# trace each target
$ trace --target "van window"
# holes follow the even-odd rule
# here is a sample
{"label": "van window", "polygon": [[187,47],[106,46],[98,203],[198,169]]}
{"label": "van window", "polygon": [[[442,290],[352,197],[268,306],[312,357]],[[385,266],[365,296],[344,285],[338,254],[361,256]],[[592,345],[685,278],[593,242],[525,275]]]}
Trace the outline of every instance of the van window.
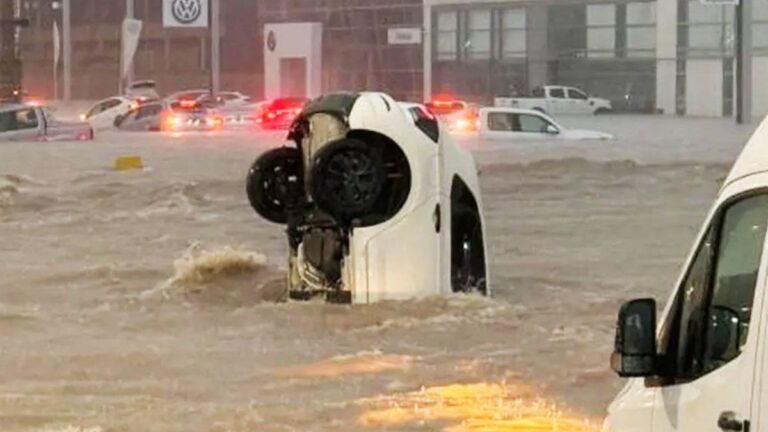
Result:
{"label": "van window", "polygon": [[722,366],[737,357],[747,340],[758,273],[762,256],[768,218],[768,195],[761,194],[747,197],[728,205],[714,220],[712,226],[704,237],[675,300],[675,304],[662,333],[660,343],[665,375],[676,383],[693,380]]}

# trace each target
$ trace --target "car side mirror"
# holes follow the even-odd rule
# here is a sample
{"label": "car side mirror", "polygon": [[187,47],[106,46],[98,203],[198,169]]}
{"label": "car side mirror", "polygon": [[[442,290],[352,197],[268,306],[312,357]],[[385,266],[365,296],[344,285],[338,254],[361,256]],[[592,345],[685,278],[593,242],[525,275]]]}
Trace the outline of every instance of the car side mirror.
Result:
{"label": "car side mirror", "polygon": [[652,299],[641,299],[631,301],[623,305],[619,313],[616,334],[614,351],[611,357],[611,367],[620,377],[646,377],[655,375],[657,371],[656,322],[656,302]]}
{"label": "car side mirror", "polygon": [[546,133],[552,135],[558,135],[560,132],[557,127],[554,127],[556,126],[550,124],[550,125],[547,126],[545,130]]}
{"label": "car side mirror", "polygon": [[709,357],[716,360],[726,361],[732,359],[739,352],[739,348],[741,335],[741,319],[738,313],[734,310],[730,308],[722,306],[714,306],[712,310],[710,325],[710,332],[712,343],[710,350]]}

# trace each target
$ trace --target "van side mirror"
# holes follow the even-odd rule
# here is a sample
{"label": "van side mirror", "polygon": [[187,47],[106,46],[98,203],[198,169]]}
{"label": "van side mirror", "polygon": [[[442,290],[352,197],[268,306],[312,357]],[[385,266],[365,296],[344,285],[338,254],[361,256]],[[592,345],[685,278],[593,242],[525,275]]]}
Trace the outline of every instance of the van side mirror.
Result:
{"label": "van side mirror", "polygon": [[560,132],[556,126],[549,124],[546,128],[546,133],[552,135],[558,135]]}
{"label": "van side mirror", "polygon": [[655,375],[657,371],[656,320],[656,303],[654,299],[637,299],[624,304],[619,313],[616,334],[614,351],[611,357],[611,367],[620,377],[646,377]]}

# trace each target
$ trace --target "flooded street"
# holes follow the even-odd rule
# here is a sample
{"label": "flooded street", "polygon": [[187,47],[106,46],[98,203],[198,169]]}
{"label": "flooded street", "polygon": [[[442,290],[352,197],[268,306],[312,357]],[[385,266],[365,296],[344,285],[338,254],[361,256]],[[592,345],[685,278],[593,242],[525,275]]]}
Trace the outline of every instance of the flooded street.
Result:
{"label": "flooded street", "polygon": [[[716,192],[753,127],[736,127],[727,119],[702,120],[640,116],[565,118],[564,124],[615,133],[616,142],[571,142],[471,143],[480,167],[488,232],[493,298],[459,296],[357,306],[277,302],[286,246],[281,228],[259,219],[247,204],[244,179],[251,162],[262,151],[281,144],[282,135],[239,132],[215,137],[104,133],[91,143],[0,143],[0,429],[4,431],[110,432],[135,431],[435,431],[526,430],[537,425],[560,424],[561,430],[586,431],[598,426],[606,407],[623,383],[608,369],[616,313],[623,300],[651,295],[664,302]],[[141,154],[147,169],[120,173],[111,169],[115,157]]]}

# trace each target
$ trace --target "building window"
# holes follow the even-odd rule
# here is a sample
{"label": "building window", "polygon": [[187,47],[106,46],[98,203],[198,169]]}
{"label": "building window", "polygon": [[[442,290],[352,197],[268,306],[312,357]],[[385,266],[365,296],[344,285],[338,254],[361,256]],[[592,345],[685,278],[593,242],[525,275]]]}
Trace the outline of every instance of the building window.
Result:
{"label": "building window", "polygon": [[732,53],[734,45],[733,19],[734,15],[733,7],[702,4],[697,0],[689,1],[688,24],[688,43],[689,55],[716,55],[720,56]]}
{"label": "building window", "polygon": [[656,2],[637,2],[627,4],[627,17],[626,21],[627,25],[627,57],[654,57],[656,46]]}
{"label": "building window", "polygon": [[616,46],[616,6],[611,4],[602,4],[598,5],[587,5],[587,55],[594,58],[607,57],[614,57]]}
{"label": "building window", "polygon": [[448,12],[439,12],[437,15],[437,59],[442,60],[449,61],[457,59],[458,20],[458,14],[454,11]]}
{"label": "building window", "polygon": [[522,8],[507,9],[502,12],[502,58],[521,58],[526,56],[527,48],[527,38],[526,11]]}
{"label": "building window", "polygon": [[478,60],[489,59],[491,55],[491,10],[487,9],[481,9],[479,10],[472,10],[468,12],[467,31],[467,52],[469,60]]}
{"label": "building window", "polygon": [[753,21],[753,44],[755,52],[762,54],[768,54],[768,1],[752,1],[753,11],[752,15]]}

